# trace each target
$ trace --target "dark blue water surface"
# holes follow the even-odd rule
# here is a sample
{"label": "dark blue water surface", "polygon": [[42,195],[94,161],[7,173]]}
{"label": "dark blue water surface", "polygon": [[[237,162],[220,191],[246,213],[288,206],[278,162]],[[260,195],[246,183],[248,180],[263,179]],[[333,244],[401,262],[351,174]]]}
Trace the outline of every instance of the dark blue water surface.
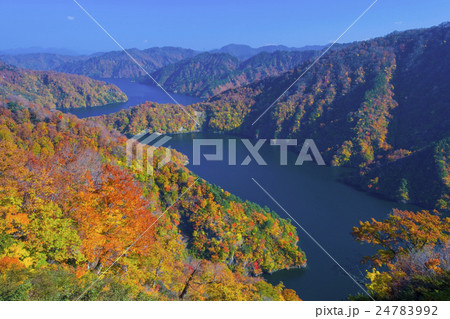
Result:
{"label": "dark blue water surface", "polygon": [[[103,106],[99,106],[87,108],[83,108],[71,109],[66,112],[71,113],[81,118],[84,118],[92,116],[96,116],[118,112],[119,111],[142,103],[148,101],[159,103],[175,103],[161,88],[151,85],[132,81],[128,79],[99,79],[106,82],[114,84],[120,88],[128,97],[128,101],[123,103],[116,103]],[[187,105],[199,102],[202,100],[201,99],[180,94],[170,93],[170,94],[176,101],[182,105]]]}
{"label": "dark blue water surface", "polygon": [[[206,161],[204,157],[199,165],[188,164],[189,169],[203,178],[240,197],[270,208],[284,218],[290,218],[253,182],[252,177],[269,192],[305,230],[309,232],[343,267],[358,280],[363,280],[367,266],[360,263],[362,257],[373,252],[371,246],[358,244],[351,235],[352,227],[371,218],[382,219],[394,208],[414,208],[413,206],[395,203],[374,197],[337,181],[339,175],[345,172],[344,168],[321,166],[311,163],[296,167],[295,163],[298,153],[288,152],[288,165],[284,166],[280,165],[280,152],[278,147],[271,146],[268,140],[259,152],[268,165],[259,167],[254,160],[247,166],[239,165],[249,153],[238,137],[221,134],[193,133],[174,135],[168,145],[187,155],[192,163],[193,147],[192,139],[197,138],[212,138],[224,140],[224,161]],[[300,239],[299,246],[306,252],[308,268],[279,271],[264,277],[270,282],[277,285],[281,280],[286,287],[296,290],[300,297],[305,300],[345,300],[349,294],[354,294],[362,291],[310,238],[297,227]],[[237,165],[228,165],[228,139],[236,139]],[[214,147],[204,147],[202,154],[214,153]]]}
{"label": "dark blue water surface", "polygon": [[[294,165],[297,155],[293,152],[288,153],[288,166],[279,165],[279,147],[269,145],[268,140],[259,153],[269,165],[263,166],[256,165],[254,160],[247,166],[239,165],[248,153],[239,138],[222,134],[190,133],[174,135],[169,143],[165,144],[187,155],[191,163],[187,166],[202,178],[240,197],[270,208],[284,218],[289,217],[252,181],[252,177],[261,184],[348,272],[358,280],[363,280],[367,266],[360,263],[361,258],[373,252],[371,246],[358,244],[351,235],[352,227],[370,218],[381,219],[385,217],[395,208],[415,208],[384,200],[369,195],[337,181],[340,174],[346,172],[344,168],[320,166],[310,163],[300,166]],[[308,266],[304,269],[283,270],[264,277],[270,282],[277,285],[281,280],[287,288],[294,289],[303,300],[345,300],[348,296],[362,291],[308,236],[298,229],[300,241],[299,245],[306,252]],[[147,101],[166,103],[172,101],[160,89],[127,80],[107,80],[121,88],[129,96],[129,102],[121,104],[73,111],[77,116],[84,117],[110,113]],[[224,139],[224,160],[211,162],[202,158],[201,165],[192,165],[193,143],[194,138],[209,138]],[[237,165],[232,166],[228,165],[228,139],[237,139]],[[178,102],[185,104],[193,103],[200,100],[180,95],[174,95]],[[213,147],[207,147],[201,150],[207,153],[214,153]]]}

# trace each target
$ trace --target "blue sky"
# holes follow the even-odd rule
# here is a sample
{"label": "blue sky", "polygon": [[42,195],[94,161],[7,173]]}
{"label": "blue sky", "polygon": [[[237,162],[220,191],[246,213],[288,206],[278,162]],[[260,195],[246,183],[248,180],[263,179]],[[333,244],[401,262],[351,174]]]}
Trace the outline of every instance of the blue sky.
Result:
{"label": "blue sky", "polygon": [[[157,46],[177,46],[203,50],[217,48],[230,43],[248,44],[254,47],[271,44],[282,44],[296,47],[315,44],[325,44],[335,40],[374,0],[318,0],[298,1],[284,0],[239,0],[183,0],[148,1],[128,0],[78,0],[125,48],[145,48]],[[72,0],[22,0],[14,1],[0,0],[0,8],[2,15],[0,22],[1,35],[0,50],[13,48],[42,47],[66,48],[81,53],[115,50],[119,48],[86,15]],[[349,42],[384,35],[393,31],[432,26],[450,20],[450,0],[379,0],[374,7],[338,42]]]}

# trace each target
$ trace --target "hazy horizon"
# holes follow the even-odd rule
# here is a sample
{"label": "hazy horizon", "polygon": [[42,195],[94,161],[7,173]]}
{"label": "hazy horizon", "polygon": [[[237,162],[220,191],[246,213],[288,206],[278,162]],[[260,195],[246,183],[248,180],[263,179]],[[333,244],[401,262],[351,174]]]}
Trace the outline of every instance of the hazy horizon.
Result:
{"label": "hazy horizon", "polygon": [[[30,46],[32,47],[0,48],[0,54],[7,54],[14,55],[40,53],[48,53],[64,55],[89,55],[114,51],[123,51],[119,48],[114,48],[110,50],[90,51],[81,52],[63,47],[48,47]],[[257,49],[270,46],[284,46],[288,48],[299,48],[321,46],[325,47],[331,43],[323,43],[307,44],[300,46],[289,46],[283,43],[273,44],[267,44],[260,46],[254,46],[244,43],[231,42],[218,47],[200,50],[189,47],[184,47],[175,45],[153,46],[139,48],[137,47],[133,47],[125,48],[126,50],[130,50],[134,49],[143,50],[154,48],[174,47],[188,49],[201,52],[208,52],[221,49],[230,45],[243,46],[247,46],[253,49]],[[342,42],[338,41],[337,44],[344,44],[348,43],[368,40],[379,37],[382,37],[394,32],[400,32],[409,30],[433,27],[450,22],[446,20],[434,25],[400,30],[393,30],[388,33],[374,36],[370,38],[355,40],[354,41]]]}

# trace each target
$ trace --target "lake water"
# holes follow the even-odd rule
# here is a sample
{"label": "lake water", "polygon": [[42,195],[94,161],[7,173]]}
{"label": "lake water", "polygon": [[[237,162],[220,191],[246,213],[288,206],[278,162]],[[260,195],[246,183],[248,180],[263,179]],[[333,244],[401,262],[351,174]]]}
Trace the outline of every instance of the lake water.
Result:
{"label": "lake water", "polygon": [[[394,208],[414,208],[414,207],[383,200],[372,196],[341,183],[337,179],[346,169],[314,165],[310,163],[300,166],[294,165],[297,154],[293,152],[288,153],[288,165],[284,166],[279,165],[279,147],[270,146],[268,142],[261,148],[260,153],[268,165],[264,166],[257,166],[254,160],[247,166],[239,165],[248,154],[244,145],[238,139],[237,144],[237,165],[231,166],[225,161],[206,161],[203,157],[200,165],[187,165],[193,172],[208,181],[240,197],[270,208],[284,218],[289,218],[251,179],[258,181],[344,268],[358,280],[363,280],[368,266],[360,263],[361,258],[374,252],[368,244],[362,245],[356,242],[351,235],[352,227],[370,218],[383,219]],[[304,269],[285,270],[264,276],[270,282],[277,285],[281,280],[287,288],[294,289],[303,300],[345,300],[348,296],[363,291],[307,236],[298,228],[300,240],[299,244],[306,254],[308,266]],[[77,116],[84,117],[110,113],[148,100],[163,103],[170,102],[170,98],[158,88],[124,80],[107,80],[117,85],[129,96],[129,102],[121,104],[73,111]],[[222,134],[192,133],[174,135],[169,143],[165,144],[187,155],[192,163],[192,139],[197,138],[217,138],[224,139],[224,159],[228,158],[227,140],[239,138]],[[200,101],[194,98],[178,95],[173,95],[180,103],[187,104]],[[215,153],[213,148],[202,148],[202,153]]]}
{"label": "lake water", "polygon": [[[123,103],[116,103],[103,106],[99,106],[87,108],[83,108],[71,109],[64,112],[72,113],[80,118],[84,118],[92,116],[97,116],[117,112],[123,109],[140,104],[147,101],[150,101],[158,103],[174,103],[174,101],[165,93],[159,87],[147,84],[137,82],[133,82],[128,79],[98,79],[106,82],[114,84],[120,88],[128,97],[128,101]],[[202,100],[201,99],[180,94],[170,93],[170,94],[176,101],[182,105],[187,105],[199,102]]]}
{"label": "lake water", "polygon": [[[362,245],[356,242],[351,235],[352,227],[358,225],[359,221],[365,221],[371,218],[382,219],[394,208],[415,208],[412,206],[386,201],[369,195],[337,181],[339,175],[347,170],[342,168],[319,166],[310,162],[297,167],[295,163],[298,153],[288,152],[288,165],[281,167],[279,147],[273,146],[267,141],[259,152],[268,166],[257,166],[254,160],[247,166],[239,165],[249,153],[238,137],[221,134],[193,133],[173,135],[169,145],[188,156],[191,162],[193,153],[192,140],[196,138],[215,138],[224,139],[224,161],[206,161],[204,157],[199,165],[188,164],[189,169],[206,180],[240,197],[270,208],[284,218],[290,218],[252,181],[252,177],[267,190],[286,210],[307,231],[351,274],[358,280],[364,279],[367,266],[360,263],[361,259],[372,252],[372,248],[366,244]],[[270,282],[277,285],[281,280],[287,288],[294,289],[303,300],[345,300],[348,296],[362,291],[312,240],[297,227],[300,240],[299,245],[306,252],[308,268],[279,271],[264,277]],[[228,165],[228,142],[229,138],[236,139],[237,161],[235,166]],[[214,154],[214,147],[202,147],[202,154]]]}

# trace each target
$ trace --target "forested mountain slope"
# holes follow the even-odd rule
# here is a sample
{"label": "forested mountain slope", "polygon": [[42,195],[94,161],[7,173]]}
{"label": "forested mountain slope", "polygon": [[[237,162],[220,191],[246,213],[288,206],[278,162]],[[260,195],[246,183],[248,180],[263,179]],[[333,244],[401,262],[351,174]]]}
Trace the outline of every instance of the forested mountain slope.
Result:
{"label": "forested mountain slope", "polygon": [[[186,158],[176,151],[171,151],[171,162],[161,167],[157,166],[165,152],[164,148],[157,150],[151,171],[142,171],[135,162],[131,168],[126,165],[125,146],[126,140],[123,135],[111,133],[103,126],[90,120],[86,121],[25,100],[11,94],[7,97],[0,93],[0,300],[143,300],[298,300],[294,291],[269,284],[256,275],[281,269],[304,266],[307,258],[297,245],[299,239],[294,226],[274,213],[255,204],[244,201],[219,188],[199,179],[184,166]],[[8,72],[18,72],[21,77],[22,70],[9,68]],[[111,266],[108,272],[99,278],[99,274]]]}
{"label": "forested mountain slope", "polygon": [[277,51],[272,53],[264,52],[258,54],[244,61],[239,61],[237,58],[225,53],[204,53],[196,56],[162,68],[151,75],[164,87],[170,91],[201,97],[209,97],[217,94],[229,89],[244,85],[270,76],[278,75],[317,55],[320,51]]}
{"label": "forested mountain slope", "polygon": [[[228,89],[243,85],[269,76],[276,75],[293,68],[302,62],[309,59],[318,53],[318,51],[282,51],[268,52],[264,51],[242,62],[234,56],[226,53],[200,53],[186,49],[167,47],[142,50],[133,49],[127,50],[142,66],[150,74],[169,91],[202,97],[208,97],[219,93]],[[61,72],[84,75],[96,78],[123,78],[138,79],[149,82],[154,85],[153,81],[122,51],[114,51],[88,56],[67,56],[45,53],[0,56],[0,60],[19,67],[37,70],[55,70]]]}
{"label": "forested mountain slope", "polygon": [[[399,191],[406,182],[413,189],[440,189],[430,207],[449,209],[448,159],[448,147],[443,147],[430,164],[440,171],[438,179],[426,178],[425,169],[416,158],[422,158],[417,154],[425,148],[434,149],[436,145],[447,145],[450,134],[450,107],[449,102],[450,83],[448,75],[450,71],[450,25],[446,23],[437,27],[393,33],[385,37],[355,43],[343,49],[329,52],[274,105],[256,124],[251,125],[258,117],[307,67],[307,63],[278,77],[273,77],[242,87],[227,91],[208,100],[198,107],[207,111],[206,129],[214,131],[233,131],[248,135],[271,138],[284,137],[303,139],[313,138],[329,164],[359,167],[365,189],[377,192],[392,198],[397,196],[389,190],[395,188]],[[417,185],[418,180],[399,174],[395,175],[383,174],[395,161],[409,156],[413,164],[409,164],[411,171],[423,175],[424,185]],[[419,191],[409,195],[408,201],[429,205],[431,200],[426,193]],[[367,183],[366,178],[376,171],[381,172]],[[388,191],[383,183],[391,186]]]}
{"label": "forested mountain slope", "polygon": [[166,89],[173,92],[188,94],[194,96],[208,96],[212,95],[215,88],[221,84],[225,85],[228,80],[229,75],[239,67],[239,61],[237,58],[225,53],[202,53],[192,58],[183,60],[177,63],[171,64],[158,70],[152,74],[156,81],[162,85]]}
{"label": "forested mountain slope", "polygon": [[[356,167],[359,173],[344,179],[370,192],[374,192],[395,200],[417,203],[426,207],[446,210],[450,208],[449,156],[450,116],[449,94],[450,90],[450,47],[450,25],[445,23],[437,27],[393,33],[385,37],[344,45],[338,50],[331,51],[321,59],[256,123],[252,124],[303,72],[309,66],[310,60],[279,76],[270,77],[250,84],[226,91],[192,107],[191,111],[203,112],[205,119],[203,129],[213,131],[230,131],[243,135],[266,138],[296,138],[301,141],[313,137],[328,165]],[[130,133],[141,127],[141,114],[148,114],[146,123],[152,122],[149,107],[155,104],[149,103],[105,118],[107,125]],[[185,115],[176,115],[176,106],[172,106],[175,113],[169,117],[177,117],[176,125],[166,131],[174,131],[189,122]]]}
{"label": "forested mountain slope", "polygon": [[171,133],[190,132],[200,130],[193,118],[201,125],[204,121],[203,112],[198,111],[198,109],[191,106],[185,106],[183,112],[180,108],[180,106],[172,104],[161,104],[147,101],[148,102],[110,114],[91,118],[92,121],[97,121],[106,127],[111,130],[116,130],[123,134],[130,137],[137,134],[146,129],[150,129],[152,132],[165,133]]}
{"label": "forested mountain slope", "polygon": [[94,80],[87,77],[50,71],[35,71],[22,69],[0,62],[0,95],[4,96],[13,95],[18,95],[27,100],[49,108],[74,108],[95,106],[127,101],[127,97],[119,88],[114,85],[99,81]]}

